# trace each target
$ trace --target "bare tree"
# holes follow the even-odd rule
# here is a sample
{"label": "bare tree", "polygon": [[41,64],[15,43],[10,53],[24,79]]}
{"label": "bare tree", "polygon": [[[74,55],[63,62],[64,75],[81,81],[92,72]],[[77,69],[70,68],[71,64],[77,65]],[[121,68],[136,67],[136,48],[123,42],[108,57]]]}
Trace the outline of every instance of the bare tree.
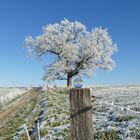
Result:
{"label": "bare tree", "polygon": [[30,36],[25,39],[25,45],[28,49],[31,54],[39,56],[53,54],[51,55],[56,56],[54,62],[50,64],[45,66],[45,73],[43,79],[44,80],[67,80],[67,86],[71,88],[72,82],[72,78],[77,75],[84,76],[92,76],[96,68],[99,68],[108,70],[112,70],[115,64],[111,57],[112,57],[112,54],[116,51],[117,47],[112,41],[112,40],[107,31],[107,29],[97,28],[91,30],[93,31],[88,31],[85,25],[81,24],[81,23],[76,21],[74,22],[70,22],[69,20],[65,19],[58,23],[54,24],[50,24],[45,27],[43,27],[43,34],[39,36],[38,36],[34,39]]}

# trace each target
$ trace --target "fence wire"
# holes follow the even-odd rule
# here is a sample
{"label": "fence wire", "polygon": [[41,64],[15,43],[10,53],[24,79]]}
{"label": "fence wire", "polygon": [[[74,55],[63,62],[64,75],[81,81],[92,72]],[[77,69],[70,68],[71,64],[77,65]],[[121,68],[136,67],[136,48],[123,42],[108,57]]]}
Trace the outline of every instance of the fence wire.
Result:
{"label": "fence wire", "polygon": [[[97,99],[93,104],[93,115],[94,131],[98,131],[106,133],[110,132],[111,130],[116,131],[117,131],[119,135],[119,139],[122,140],[140,140],[140,112],[132,109],[130,105],[124,106],[117,105],[113,102],[110,103],[105,101],[99,100]],[[100,125],[104,126],[99,130]],[[99,137],[97,138],[95,137],[96,140],[100,138]],[[122,117],[123,119],[121,120],[120,118]]]}

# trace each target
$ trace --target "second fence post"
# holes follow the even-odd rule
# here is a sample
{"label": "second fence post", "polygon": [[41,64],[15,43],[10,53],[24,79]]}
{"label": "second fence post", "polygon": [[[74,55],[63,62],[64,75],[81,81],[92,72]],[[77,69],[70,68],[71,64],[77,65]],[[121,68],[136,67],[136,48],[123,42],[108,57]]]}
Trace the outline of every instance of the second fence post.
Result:
{"label": "second fence post", "polygon": [[78,89],[72,88],[74,89],[70,89],[70,103],[71,121],[71,126],[70,130],[71,134],[71,140],[93,140],[93,131],[92,114],[92,105],[90,97],[90,89],[85,88],[83,89]]}

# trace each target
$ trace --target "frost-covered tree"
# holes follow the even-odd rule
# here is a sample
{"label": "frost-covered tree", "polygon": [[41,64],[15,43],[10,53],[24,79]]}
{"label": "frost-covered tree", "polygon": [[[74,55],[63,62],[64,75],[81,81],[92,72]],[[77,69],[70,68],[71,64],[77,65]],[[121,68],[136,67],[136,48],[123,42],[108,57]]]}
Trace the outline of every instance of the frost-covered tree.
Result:
{"label": "frost-covered tree", "polygon": [[91,30],[93,31],[88,31],[85,25],[84,25],[77,21],[73,22],[68,21],[70,20],[65,19],[58,23],[54,24],[50,24],[45,27],[43,27],[43,33],[34,39],[30,36],[25,39],[25,45],[28,49],[31,54],[39,56],[53,54],[51,55],[55,56],[55,60],[54,62],[50,64],[45,66],[45,73],[43,79],[44,80],[67,80],[67,86],[71,87],[72,83],[72,78],[77,75],[83,76],[84,75],[89,76],[93,75],[95,69],[98,68],[109,70],[112,70],[115,64],[111,57],[114,52],[115,52],[117,47],[116,46],[112,41],[112,40],[107,31],[107,29],[97,28]]}

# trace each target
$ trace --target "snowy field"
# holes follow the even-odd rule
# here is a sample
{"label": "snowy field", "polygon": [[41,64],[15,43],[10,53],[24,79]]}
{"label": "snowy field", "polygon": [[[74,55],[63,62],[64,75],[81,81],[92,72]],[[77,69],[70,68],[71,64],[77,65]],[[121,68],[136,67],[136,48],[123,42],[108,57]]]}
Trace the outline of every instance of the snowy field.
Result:
{"label": "snowy field", "polygon": [[13,102],[23,94],[27,91],[26,90],[25,88],[0,88],[0,110],[4,108],[9,104],[12,102]]}
{"label": "snowy field", "polygon": [[132,140],[140,140],[140,86],[120,86],[116,87],[94,87],[92,93],[96,97],[94,102],[93,105],[93,123],[94,129],[95,139],[103,139],[103,137],[107,134],[108,134],[108,138],[113,139]]}
{"label": "snowy field", "polygon": [[[118,86],[110,87],[112,86],[108,86],[104,87],[93,87],[92,89],[92,93],[95,97],[93,104],[93,115],[94,139],[97,140],[140,140],[140,86]],[[48,114],[47,118],[43,121],[43,129],[42,129],[44,133],[42,140],[52,140],[50,139],[59,140],[70,140],[69,131],[70,122],[69,117],[69,96],[64,92],[63,91],[61,95],[59,90],[55,90],[48,96],[47,97],[47,103]]]}
{"label": "snowy field", "polygon": [[[22,125],[26,124],[30,137],[33,139],[38,136],[37,133],[37,122],[39,122],[39,128],[41,140],[70,140],[70,134],[69,129],[70,125],[69,98],[68,90],[63,88],[52,88],[49,90],[41,90],[33,92],[27,94],[22,94],[25,92],[25,91],[21,89],[17,90],[17,89],[12,90],[10,89],[0,89],[2,93],[1,93],[0,97],[10,95],[11,98],[8,101],[12,100],[14,103],[14,99],[18,97],[22,100],[18,102],[24,101],[22,106],[18,104],[17,108],[21,106],[22,107],[16,110],[12,115],[14,119],[11,120],[11,123],[5,124],[5,127],[0,128],[0,138],[2,137],[18,139],[23,140],[27,139],[26,131]],[[91,94],[95,96],[93,104],[93,126],[94,140],[140,140],[140,86],[135,86],[131,85],[129,86],[112,86],[92,87]]]}
{"label": "snowy field", "polygon": [[[93,87],[92,89],[92,93],[95,97],[93,104],[93,119],[94,135],[94,139],[97,140],[140,140],[140,86],[115,86],[113,87],[109,86],[105,86],[103,87]],[[69,105],[69,97],[67,94],[63,94],[63,96],[60,94],[55,93],[51,95],[53,96],[48,96],[48,98],[49,102],[47,102],[48,108],[48,117],[49,118],[44,121],[44,131],[46,130],[48,134],[43,138],[48,140],[53,139],[60,139],[69,140],[69,125],[70,127],[69,120],[69,115],[68,111]]]}

